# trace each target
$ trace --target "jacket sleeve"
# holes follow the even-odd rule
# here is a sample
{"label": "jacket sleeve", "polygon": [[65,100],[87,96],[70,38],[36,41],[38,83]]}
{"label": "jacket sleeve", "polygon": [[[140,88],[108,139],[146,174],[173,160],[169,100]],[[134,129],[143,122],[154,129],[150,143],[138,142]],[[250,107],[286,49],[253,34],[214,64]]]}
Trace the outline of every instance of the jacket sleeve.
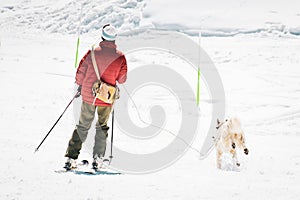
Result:
{"label": "jacket sleeve", "polygon": [[118,83],[120,83],[121,84],[126,82],[127,78],[127,62],[125,57],[123,54],[122,58],[123,57],[120,70],[119,74],[117,78]]}
{"label": "jacket sleeve", "polygon": [[90,57],[90,49],[81,60],[78,67],[76,74],[75,81],[78,85],[82,85],[84,79],[88,66],[88,57]]}

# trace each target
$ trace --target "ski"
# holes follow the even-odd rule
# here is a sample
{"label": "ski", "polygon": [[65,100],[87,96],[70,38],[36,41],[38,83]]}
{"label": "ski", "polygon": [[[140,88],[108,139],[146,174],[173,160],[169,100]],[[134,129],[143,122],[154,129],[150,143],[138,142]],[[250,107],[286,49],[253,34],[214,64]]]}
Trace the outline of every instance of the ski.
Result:
{"label": "ski", "polygon": [[77,170],[73,171],[74,174],[81,175],[122,175],[122,173],[110,170],[104,169],[98,169],[96,170],[92,168],[88,169],[90,170]]}
{"label": "ski", "polygon": [[78,175],[121,175],[122,173],[109,169],[107,166],[103,167],[104,168],[96,169],[94,168],[89,166],[89,164],[88,160],[82,160],[77,166],[76,168],[68,170],[64,168],[59,170],[55,170],[56,173],[72,173]]}

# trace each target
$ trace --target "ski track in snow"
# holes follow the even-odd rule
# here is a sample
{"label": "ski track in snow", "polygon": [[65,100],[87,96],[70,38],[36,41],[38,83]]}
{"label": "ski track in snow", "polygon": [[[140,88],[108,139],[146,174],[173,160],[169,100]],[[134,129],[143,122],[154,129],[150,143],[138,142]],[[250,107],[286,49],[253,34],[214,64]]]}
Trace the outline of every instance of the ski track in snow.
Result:
{"label": "ski track in snow", "polygon": [[[151,18],[152,12],[141,15],[146,2],[139,0],[119,0],[100,8],[96,3],[94,7],[86,1],[68,1],[60,2],[48,0],[38,1],[4,1],[0,3],[1,25],[0,68],[1,102],[0,122],[3,128],[0,138],[1,150],[0,199],[143,199],[252,199],[299,199],[300,171],[300,133],[299,129],[300,107],[299,101],[300,95],[299,84],[300,42],[299,38],[288,34],[261,34],[237,35],[233,37],[203,37],[200,43],[216,65],[222,79],[226,96],[226,117],[240,117],[246,136],[246,141],[251,155],[244,157],[241,172],[217,170],[214,151],[204,160],[199,160],[199,154],[191,149],[178,161],[169,167],[156,173],[141,175],[129,175],[111,176],[107,175],[91,176],[68,174],[58,174],[54,172],[62,167],[65,161],[64,154],[75,124],[72,107],[68,110],[41,148],[39,152],[33,153],[39,143],[59,116],[73,95],[75,69],[74,63],[78,14],[81,2],[89,12],[85,12],[82,27],[83,34],[79,57],[99,38],[96,34],[100,25],[109,18],[101,17],[94,22],[93,15],[99,10],[118,23],[121,17],[120,28],[124,30],[133,29],[140,26],[144,18]],[[160,91],[159,97],[150,98],[147,91],[135,98],[142,120],[149,121],[149,105],[157,101],[165,108],[168,117],[167,128],[176,133],[180,109],[168,96]],[[172,139],[173,135],[168,135],[159,140],[139,141],[129,138],[116,128],[115,144],[129,151],[138,152],[145,152],[162,148]],[[192,145],[195,149],[200,149],[209,123],[211,102],[205,84],[201,82],[201,123],[197,137]],[[153,62],[161,63],[165,65],[183,64],[169,55],[156,55],[152,52],[142,52],[128,57],[129,68]],[[83,149],[79,159],[92,159],[87,145]],[[196,86],[196,77],[187,71],[185,75],[189,76],[189,81]],[[130,117],[138,121],[134,108]]]}

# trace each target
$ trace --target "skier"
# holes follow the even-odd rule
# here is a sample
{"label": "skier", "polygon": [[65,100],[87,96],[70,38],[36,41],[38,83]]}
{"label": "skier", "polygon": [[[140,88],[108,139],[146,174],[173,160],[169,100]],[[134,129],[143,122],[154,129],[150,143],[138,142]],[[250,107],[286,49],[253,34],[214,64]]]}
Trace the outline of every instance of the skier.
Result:
{"label": "skier", "polygon": [[103,27],[101,36],[102,40],[97,48],[95,48],[94,53],[90,50],[87,52],[80,62],[76,75],[76,82],[78,85],[78,97],[82,94],[82,101],[80,117],[75,129],[69,142],[65,157],[68,158],[65,164],[65,168],[68,170],[76,168],[76,160],[79,156],[83,141],[85,141],[95,115],[97,109],[98,119],[96,125],[96,130],[95,141],[93,149],[93,162],[92,164],[95,169],[100,168],[102,164],[102,159],[105,153],[106,147],[106,141],[109,128],[107,124],[109,116],[112,111],[112,104],[103,101],[95,97],[92,90],[94,83],[98,81],[93,62],[93,54],[95,59],[101,81],[110,85],[116,86],[116,81],[121,84],[125,82],[127,78],[127,64],[125,56],[122,52],[118,51],[115,42],[117,34],[114,26],[108,24]]}

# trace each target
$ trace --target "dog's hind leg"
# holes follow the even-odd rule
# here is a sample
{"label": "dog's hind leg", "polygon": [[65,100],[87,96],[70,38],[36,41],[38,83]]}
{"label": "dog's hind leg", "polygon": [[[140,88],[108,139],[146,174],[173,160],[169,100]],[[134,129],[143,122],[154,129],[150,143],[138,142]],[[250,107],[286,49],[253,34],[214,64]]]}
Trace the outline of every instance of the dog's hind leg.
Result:
{"label": "dog's hind leg", "polygon": [[220,169],[221,169],[221,165],[222,159],[221,161],[222,151],[218,150],[217,151],[217,159],[216,157],[217,161],[217,168]]}
{"label": "dog's hind leg", "polygon": [[237,154],[235,148],[235,146],[236,145],[232,145],[232,148],[234,146],[234,148],[231,149],[230,152],[232,155],[232,159],[233,165],[235,165],[239,167],[240,165],[239,161],[238,163]]}

